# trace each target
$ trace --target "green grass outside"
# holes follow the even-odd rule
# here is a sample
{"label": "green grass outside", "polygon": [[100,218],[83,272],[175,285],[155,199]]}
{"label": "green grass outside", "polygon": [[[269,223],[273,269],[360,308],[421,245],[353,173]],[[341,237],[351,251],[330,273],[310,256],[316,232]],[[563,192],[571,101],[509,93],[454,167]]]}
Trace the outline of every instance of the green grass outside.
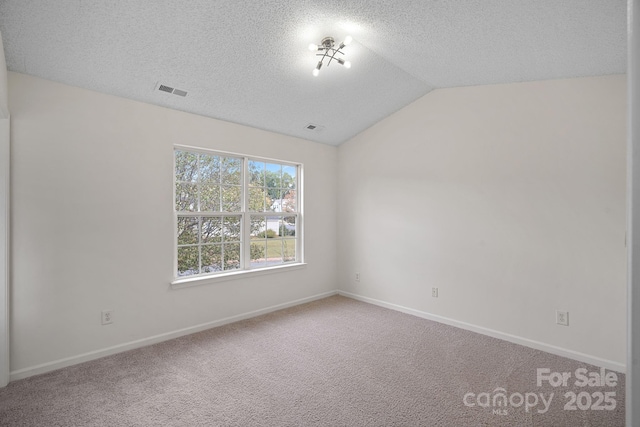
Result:
{"label": "green grass outside", "polygon": [[[285,239],[271,238],[266,240],[266,245],[267,249],[266,254],[267,258],[279,258],[283,256],[283,248],[284,250],[284,255],[294,257],[295,255],[295,239]],[[264,243],[264,239],[252,239],[252,244]]]}

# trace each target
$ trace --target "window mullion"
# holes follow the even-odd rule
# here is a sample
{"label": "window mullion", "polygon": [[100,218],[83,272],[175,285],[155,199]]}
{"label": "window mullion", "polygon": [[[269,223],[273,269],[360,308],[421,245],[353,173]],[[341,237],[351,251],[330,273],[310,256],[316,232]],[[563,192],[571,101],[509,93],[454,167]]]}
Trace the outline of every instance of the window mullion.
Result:
{"label": "window mullion", "polygon": [[221,259],[221,269],[223,272],[226,271],[225,247],[224,235],[222,238],[221,246],[220,244],[221,249],[220,253]]}
{"label": "window mullion", "polygon": [[202,274],[203,272],[202,259],[202,245],[200,242],[200,238],[199,240],[199,244],[197,245],[198,249],[198,256],[199,270],[199,274]]}
{"label": "window mullion", "polygon": [[[196,211],[200,213],[202,205],[202,188],[201,181],[202,171],[201,158],[201,154],[198,154],[196,164],[197,164],[196,177],[196,186],[197,202]],[[202,216],[197,216],[197,234],[198,262],[198,274],[203,274],[202,261],[202,248],[201,244],[202,224]]]}
{"label": "window mullion", "polygon": [[198,213],[201,209],[201,181],[200,177],[201,173],[200,159],[201,155],[199,153],[196,158],[196,163],[197,167],[196,172],[196,194],[197,196],[195,209]]}
{"label": "window mullion", "polygon": [[302,183],[302,173],[301,168],[298,164],[296,167],[295,201],[296,211],[295,246],[295,261],[299,262],[303,261],[304,257],[303,251],[302,220],[303,222],[302,215],[303,208],[302,205],[302,198],[300,190]]}
{"label": "window mullion", "polygon": [[218,175],[218,193],[219,191],[218,199],[219,207],[220,211],[222,211],[224,206],[223,187],[222,171],[223,167],[223,161],[221,156],[217,156],[219,166]]}
{"label": "window mullion", "polygon": [[177,170],[176,153],[174,149],[173,162],[173,198],[174,214],[173,229],[174,243],[173,268],[174,272],[173,276],[178,278],[178,217],[176,200],[177,186],[177,177],[176,168]]}
{"label": "window mullion", "polygon": [[242,269],[247,270],[251,269],[250,232],[250,215],[248,214],[250,202],[249,181],[249,170],[248,172],[249,159],[244,156],[243,163],[242,192],[243,196],[242,200],[243,204],[242,209],[242,225],[241,229],[242,251],[243,256],[242,257],[243,263],[241,267]]}

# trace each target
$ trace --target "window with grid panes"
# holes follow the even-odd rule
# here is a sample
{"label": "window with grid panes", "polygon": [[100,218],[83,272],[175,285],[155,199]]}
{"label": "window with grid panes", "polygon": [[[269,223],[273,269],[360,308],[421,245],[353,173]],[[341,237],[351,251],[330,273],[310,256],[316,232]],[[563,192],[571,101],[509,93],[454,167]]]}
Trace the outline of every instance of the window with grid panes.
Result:
{"label": "window with grid panes", "polygon": [[176,262],[175,267],[177,278],[222,274],[229,271],[254,270],[300,262],[301,245],[300,238],[300,165],[291,163],[239,155],[180,147],[175,149]]}

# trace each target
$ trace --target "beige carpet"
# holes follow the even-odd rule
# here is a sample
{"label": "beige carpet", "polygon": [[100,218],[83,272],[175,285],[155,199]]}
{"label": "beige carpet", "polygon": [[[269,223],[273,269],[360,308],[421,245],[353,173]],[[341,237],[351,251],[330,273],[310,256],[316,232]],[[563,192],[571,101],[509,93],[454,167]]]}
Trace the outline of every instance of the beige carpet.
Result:
{"label": "beige carpet", "polygon": [[[5,389],[0,389],[0,425],[9,426],[624,426],[624,375],[618,374],[617,386],[574,386],[576,370],[600,371],[596,367],[342,297],[337,296],[155,345],[10,383]],[[536,368],[549,368],[550,372],[571,372],[567,386],[551,387],[546,380],[540,388],[536,383]],[[577,396],[576,410],[563,409],[570,400],[572,390]],[[540,397],[534,407],[534,393],[547,399],[554,393],[547,411]],[[615,410],[597,409],[613,406],[611,394],[598,405],[605,392],[615,393]],[[502,387],[508,401],[492,401]],[[519,403],[528,398],[531,408]]]}

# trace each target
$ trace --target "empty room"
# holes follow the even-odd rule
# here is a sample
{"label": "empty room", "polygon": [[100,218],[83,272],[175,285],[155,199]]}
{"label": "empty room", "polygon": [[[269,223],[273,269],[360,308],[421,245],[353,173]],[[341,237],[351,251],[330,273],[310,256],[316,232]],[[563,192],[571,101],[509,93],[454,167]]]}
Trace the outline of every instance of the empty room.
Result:
{"label": "empty room", "polygon": [[640,233],[634,226],[634,146],[638,143],[638,70],[640,6],[636,0],[302,1],[192,1],[0,0],[0,426],[640,426],[638,316],[640,296],[632,266],[640,264]]}

